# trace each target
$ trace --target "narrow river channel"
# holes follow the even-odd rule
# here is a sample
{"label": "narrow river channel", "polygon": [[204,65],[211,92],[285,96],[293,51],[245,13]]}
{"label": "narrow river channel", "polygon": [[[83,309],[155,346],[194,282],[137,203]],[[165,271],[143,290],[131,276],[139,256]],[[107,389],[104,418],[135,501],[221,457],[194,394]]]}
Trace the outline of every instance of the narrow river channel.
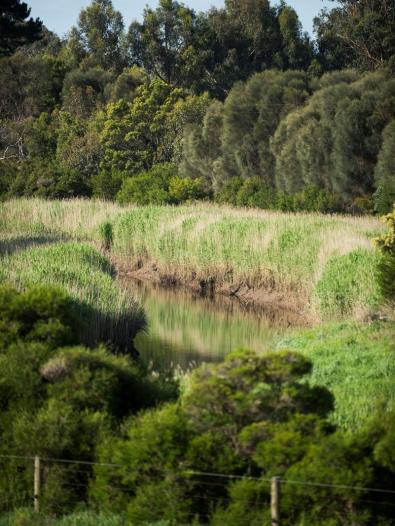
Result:
{"label": "narrow river channel", "polygon": [[135,345],[143,362],[150,365],[153,369],[162,371],[177,367],[183,370],[190,369],[203,362],[213,362],[222,360],[226,354],[235,349],[242,348],[260,351],[266,349],[274,340],[286,334],[296,325],[301,325],[302,321],[294,313],[269,306],[264,308],[245,305],[238,299],[218,295],[211,298],[203,297],[183,288],[165,288],[157,284],[130,278],[122,278],[122,284],[144,308],[148,323],[147,330],[136,337]]}

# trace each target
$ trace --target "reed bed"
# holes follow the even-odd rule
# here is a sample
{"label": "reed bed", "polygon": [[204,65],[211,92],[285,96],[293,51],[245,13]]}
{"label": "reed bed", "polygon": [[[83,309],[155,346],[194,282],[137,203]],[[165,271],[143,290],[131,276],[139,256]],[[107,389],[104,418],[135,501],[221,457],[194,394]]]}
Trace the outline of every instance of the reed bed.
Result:
{"label": "reed bed", "polygon": [[115,219],[117,215],[126,210],[116,204],[108,201],[87,199],[51,200],[35,198],[17,198],[0,203],[0,234],[9,236],[16,235],[30,238],[50,236],[56,236],[60,238],[91,241],[99,238],[99,225],[107,221]]}
{"label": "reed bed", "polygon": [[0,253],[11,253],[20,246],[31,246],[71,239],[88,241],[100,245],[103,224],[111,225],[113,256],[122,260],[129,268],[149,264],[165,277],[188,284],[191,280],[215,283],[216,288],[238,286],[251,290],[276,295],[279,303],[296,308],[315,321],[346,317],[363,318],[377,310],[380,298],[375,276],[379,256],[370,241],[384,229],[377,218],[303,213],[296,214],[250,209],[236,209],[226,206],[222,207],[205,203],[176,207],[167,206],[123,207],[104,201],[81,200],[51,201],[36,199],[15,199],[0,204]]}
{"label": "reed bed", "polygon": [[133,338],[145,325],[145,318],[142,310],[129,294],[125,292],[113,278],[113,270],[107,259],[90,246],[74,242],[65,242],[47,246],[30,248],[2,257],[0,273],[0,281],[9,283],[19,289],[38,284],[48,284],[57,286],[65,290],[75,301],[78,312],[78,317],[82,323],[80,330],[79,339],[87,345],[93,347],[102,342],[119,351],[133,351]]}
{"label": "reed bed", "polygon": [[114,223],[114,252],[132,263],[154,262],[159,271],[181,281],[213,279],[218,286],[244,283],[248,288],[278,293],[284,303],[295,304],[309,314],[321,318],[333,318],[347,316],[363,316],[377,308],[380,299],[375,277],[379,256],[374,250],[370,240],[381,232],[382,227],[377,219],[365,217],[327,216],[320,214],[289,214],[252,210],[244,210],[204,205],[176,207],[151,207],[137,208],[118,215]]}

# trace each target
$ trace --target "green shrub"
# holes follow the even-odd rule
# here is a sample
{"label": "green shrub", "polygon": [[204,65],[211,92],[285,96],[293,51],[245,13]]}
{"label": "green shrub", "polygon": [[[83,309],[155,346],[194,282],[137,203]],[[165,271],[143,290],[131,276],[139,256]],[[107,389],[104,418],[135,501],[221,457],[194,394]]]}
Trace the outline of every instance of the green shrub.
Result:
{"label": "green shrub", "polygon": [[266,209],[277,209],[288,212],[306,211],[313,212],[336,212],[342,209],[341,197],[326,189],[320,189],[313,186],[307,186],[301,191],[291,194],[285,192],[277,191],[273,188],[269,186],[259,177],[255,176],[244,179],[240,177],[234,177],[225,182],[220,188],[216,195],[216,201],[220,203],[228,203],[238,206],[259,208]]}
{"label": "green shrub", "polygon": [[351,206],[351,209],[354,214],[366,215],[367,214],[373,214],[375,206],[374,203],[374,199],[373,195],[367,195],[361,196],[354,199]]}
{"label": "green shrub", "polygon": [[183,178],[175,176],[170,179],[169,188],[169,193],[171,202],[176,203],[180,203],[202,199],[208,197],[208,193],[205,189],[205,184],[203,178],[198,178],[194,179],[187,177]]}
{"label": "green shrub", "polygon": [[[322,189],[312,186],[307,186],[300,192],[296,193],[294,197],[295,201],[295,211],[299,211],[320,212],[324,213],[341,211],[342,205],[341,197],[327,189]],[[368,211],[364,209],[364,214]]]}
{"label": "green shrub", "polygon": [[148,171],[140,173],[134,176],[125,179],[120,190],[117,195],[118,202],[122,204],[131,203],[142,205],[176,204],[205,198],[209,195],[205,188],[204,180],[200,178],[193,179],[188,177],[182,178],[177,176],[177,169],[175,165],[170,163],[156,165]]}
{"label": "green shrub", "polygon": [[[119,515],[106,514],[90,512],[78,512],[58,518],[44,513],[37,513],[28,508],[20,508],[10,513],[4,514],[0,516],[0,526],[127,526],[124,518]],[[169,526],[167,523],[159,524],[154,526]]]}
{"label": "green shrub", "polygon": [[117,170],[107,171],[102,170],[96,175],[92,178],[93,195],[100,198],[107,199],[111,200],[115,198],[121,187],[126,178],[125,174]]}
{"label": "green shrub", "polygon": [[117,199],[121,204],[132,203],[141,205],[154,204],[164,204],[172,202],[169,192],[169,187],[170,181],[177,171],[175,165],[169,163],[156,165],[150,170],[125,179],[117,195]]}
{"label": "green shrub", "polygon": [[125,519],[121,515],[105,514],[101,513],[85,512],[80,512],[61,518],[57,519],[52,526],[127,526]]}
{"label": "green shrub", "polygon": [[[234,475],[248,472],[258,477],[262,469],[268,474],[283,474],[291,463],[303,458],[308,448],[323,436],[333,431],[323,418],[333,407],[332,395],[324,388],[309,386],[302,378],[311,370],[311,363],[301,356],[286,351],[263,355],[244,350],[231,353],[222,364],[202,366],[193,373],[189,385],[182,395],[179,403],[146,412],[131,421],[127,429],[127,437],[105,443],[100,449],[100,460],[105,463],[115,458],[120,467],[112,471],[96,466],[96,479],[92,485],[91,494],[96,502],[111,510],[128,509],[128,517],[134,525],[161,518],[190,525],[195,517],[205,518],[228,492],[228,481],[212,480],[213,485],[205,484],[205,480],[189,471],[213,472]],[[154,509],[147,505],[147,497],[156,504]],[[271,449],[262,450],[267,443],[272,445]]]}
{"label": "green shrub", "polygon": [[244,180],[243,184],[236,194],[236,204],[239,206],[253,207],[265,209],[272,208],[274,200],[275,193],[273,189],[266,185],[264,183],[259,177],[251,177]]}
{"label": "green shrub", "polygon": [[395,205],[394,203],[393,212],[386,215],[383,219],[388,228],[388,232],[375,240],[376,244],[382,253],[382,257],[379,264],[379,282],[382,293],[385,298],[391,301],[395,301]]}
{"label": "green shrub", "polygon": [[242,177],[237,176],[231,178],[222,184],[216,192],[215,197],[215,202],[222,204],[228,203],[226,204],[237,205],[237,195],[243,185],[244,181]]}
{"label": "green shrub", "polygon": [[[43,489],[40,504],[49,513],[61,511],[65,513],[75,508],[77,504],[86,501],[86,490],[91,473],[90,465],[54,463],[44,459],[76,459],[91,462],[95,459],[96,445],[107,437],[109,433],[117,429],[125,417],[164,401],[174,400],[176,392],[176,383],[151,378],[130,357],[113,355],[106,348],[89,349],[79,346],[81,335],[75,328],[75,302],[67,297],[63,291],[41,285],[20,293],[6,287],[0,288],[0,319],[3,326],[0,332],[3,336],[0,349],[0,456],[14,452],[22,457],[1,458],[0,498],[0,511],[7,511],[15,504],[26,503],[31,490],[31,458],[36,455],[43,457]],[[21,525],[26,514],[21,512]],[[71,342],[75,347],[63,347]]]}
{"label": "green shrub", "polygon": [[58,288],[39,285],[30,288],[20,293],[7,285],[1,285],[0,290],[0,352],[4,351],[6,347],[22,338],[26,341],[36,341],[44,343],[53,348],[73,342],[73,335],[77,330],[79,324],[76,314],[76,309],[70,297],[66,295],[64,291]]}
{"label": "green shrub", "polygon": [[15,176],[10,182],[7,194],[10,196],[36,196],[50,198],[69,198],[77,196],[91,196],[91,191],[90,182],[75,170],[62,166],[54,159],[50,160],[34,159],[23,162],[15,171]]}
{"label": "green shrub", "polygon": [[139,330],[145,327],[145,318],[141,307],[113,280],[113,268],[107,259],[90,246],[76,243],[59,244],[23,250],[3,259],[0,271],[0,281],[7,281],[20,290],[37,284],[56,285],[72,298],[75,308],[76,314],[81,322],[75,330],[78,340],[88,346],[93,347],[101,343],[106,343],[123,352],[134,352],[133,339]]}
{"label": "green shrub", "polygon": [[[260,356],[248,351],[238,351],[229,356],[224,363],[213,366],[205,365],[194,372],[190,383],[179,402],[141,415],[130,422],[126,437],[104,444],[100,449],[100,460],[105,463],[115,459],[120,466],[112,471],[98,465],[95,469],[96,477],[90,492],[97,503],[114,510],[128,509],[128,518],[132,524],[143,524],[161,517],[173,523],[192,524],[194,520],[217,525],[259,524],[270,519],[270,487],[266,479],[275,475],[290,481],[308,481],[308,485],[282,484],[281,517],[285,526],[331,524],[339,526],[358,519],[358,525],[389,524],[392,510],[381,505],[380,499],[366,501],[367,493],[347,486],[380,487],[380,481],[385,480],[387,489],[395,487],[394,457],[391,448],[394,442],[395,414],[379,415],[354,435],[337,431],[326,419],[332,404],[331,396],[326,389],[312,387],[302,378],[312,370],[309,361],[295,354],[286,351]],[[155,500],[154,509],[147,504]],[[220,475],[207,477],[207,472]],[[337,520],[332,522],[334,509]]]}
{"label": "green shrub", "polygon": [[0,515],[0,526],[54,526],[53,520],[49,517],[43,514],[39,513],[35,513],[32,509],[22,507],[9,513],[5,513]]}

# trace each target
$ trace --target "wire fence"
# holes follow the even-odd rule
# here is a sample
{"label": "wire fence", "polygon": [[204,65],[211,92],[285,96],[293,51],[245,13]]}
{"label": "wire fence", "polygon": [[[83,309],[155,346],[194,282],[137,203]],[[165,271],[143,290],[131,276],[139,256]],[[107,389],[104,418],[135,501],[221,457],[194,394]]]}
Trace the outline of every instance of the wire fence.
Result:
{"label": "wire fence", "polygon": [[[253,498],[243,498],[241,502],[249,507],[249,512],[263,508],[270,510],[271,524],[279,526],[281,518],[281,489],[286,485],[295,485],[318,490],[333,490],[337,494],[343,491],[358,492],[358,502],[388,508],[393,508],[395,517],[395,489],[341,484],[334,484],[328,481],[317,481],[291,480],[287,478],[243,475],[184,469],[157,469],[164,476],[184,477],[191,482],[191,492],[187,497],[195,506],[202,521],[211,516],[213,506],[218,505],[223,507],[235,498],[229,495],[229,483],[242,480],[262,483],[262,488],[257,487]],[[126,476],[134,473],[123,465],[118,463],[21,455],[9,455],[1,454],[0,459],[0,466],[15,469],[16,473],[23,475],[30,485],[30,490],[9,487],[9,491],[0,495],[0,509],[11,510],[20,506],[32,507],[39,513],[45,492],[46,480],[53,467],[62,474],[61,487],[68,494],[64,497],[68,507],[85,499],[90,490],[94,467],[109,470],[114,480],[109,483],[108,490],[123,495],[135,496],[136,490],[123,482]],[[323,506],[331,504],[334,495],[319,494]],[[61,504],[55,502],[53,506],[60,512],[65,511]],[[295,506],[288,501],[286,505],[288,513]],[[166,497],[171,499],[172,495],[161,489]],[[243,524],[245,520],[240,516],[237,524]],[[249,524],[251,517],[246,515],[245,524]],[[9,465],[10,461],[16,461],[14,466]],[[11,477],[14,485],[16,479]]]}

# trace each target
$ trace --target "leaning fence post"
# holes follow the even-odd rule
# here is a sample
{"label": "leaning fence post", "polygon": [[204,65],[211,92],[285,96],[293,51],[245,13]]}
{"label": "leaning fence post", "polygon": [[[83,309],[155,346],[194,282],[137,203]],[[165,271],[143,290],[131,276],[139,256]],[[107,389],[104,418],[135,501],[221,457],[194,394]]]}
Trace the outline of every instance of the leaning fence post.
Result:
{"label": "leaning fence post", "polygon": [[280,477],[273,477],[271,480],[271,526],[280,526]]}
{"label": "leaning fence post", "polygon": [[41,479],[40,458],[39,456],[35,456],[34,463],[34,511],[39,513],[40,509],[40,505],[39,501],[40,497],[40,487]]}

